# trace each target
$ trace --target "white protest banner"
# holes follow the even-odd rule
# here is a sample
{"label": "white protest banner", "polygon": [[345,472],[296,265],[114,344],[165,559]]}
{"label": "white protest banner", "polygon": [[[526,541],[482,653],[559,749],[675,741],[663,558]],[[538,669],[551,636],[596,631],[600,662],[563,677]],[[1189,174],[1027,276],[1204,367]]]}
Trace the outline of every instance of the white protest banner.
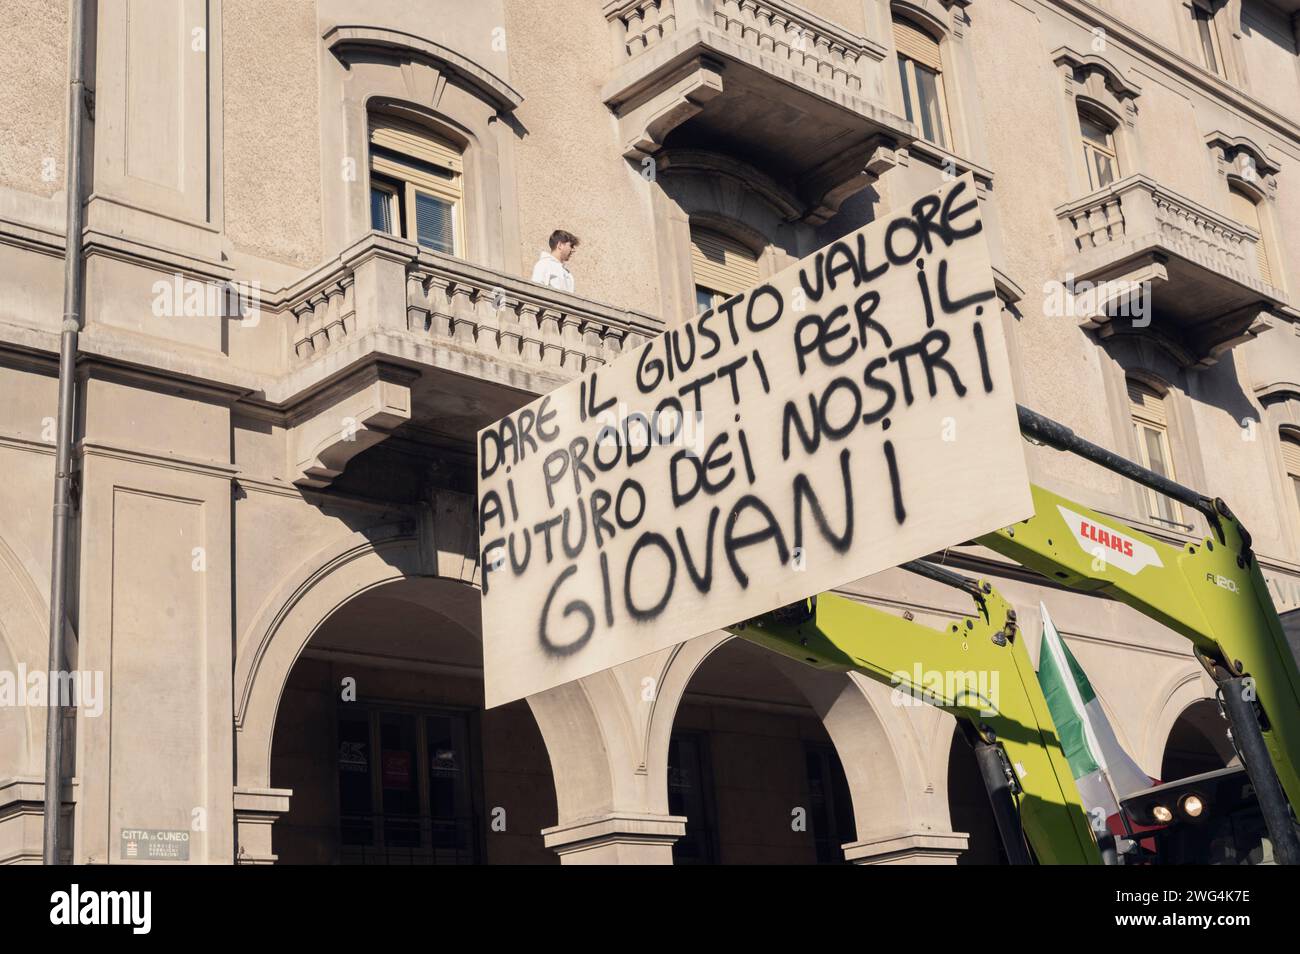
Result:
{"label": "white protest banner", "polygon": [[486,701],[491,707],[591,674],[1024,519],[1032,510],[997,300],[973,181],[969,174],[805,258],[752,288],[479,432],[479,520]]}

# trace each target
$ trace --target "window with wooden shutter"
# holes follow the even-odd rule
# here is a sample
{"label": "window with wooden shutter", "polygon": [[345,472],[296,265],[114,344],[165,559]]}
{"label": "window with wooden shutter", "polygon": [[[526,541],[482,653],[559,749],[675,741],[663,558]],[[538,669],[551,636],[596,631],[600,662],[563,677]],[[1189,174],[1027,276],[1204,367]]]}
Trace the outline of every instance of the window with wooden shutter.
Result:
{"label": "window with wooden shutter", "polygon": [[[1174,477],[1168,434],[1169,425],[1165,398],[1153,388],[1143,382],[1130,378],[1127,383],[1131,417],[1138,446],[1139,462],[1147,468],[1170,479]],[[1176,501],[1145,487],[1151,516],[1167,523],[1179,524],[1181,513]]]}
{"label": "window with wooden shutter", "polygon": [[463,155],[454,142],[414,123],[381,114],[373,114],[369,123],[371,182],[371,228],[413,239],[422,247],[449,254],[459,254],[462,246]]}
{"label": "window with wooden shutter", "polygon": [[893,22],[893,33],[897,56],[905,117],[920,126],[923,138],[947,149],[949,139],[946,100],[942,77],[942,65],[940,44],[934,37],[905,19],[895,18]]}
{"label": "window with wooden shutter", "polygon": [[1281,447],[1284,466],[1288,480],[1296,497],[1298,505],[1300,502],[1300,439],[1288,434],[1283,434],[1281,438]]}
{"label": "window with wooden shutter", "polygon": [[893,33],[897,51],[912,60],[937,72],[941,72],[940,45],[933,37],[906,20],[895,18],[893,22]]}
{"label": "window with wooden shutter", "polygon": [[759,271],[757,257],[750,249],[733,239],[715,231],[693,226],[691,232],[692,271],[698,310],[703,311],[716,306],[722,301],[759,284]]}
{"label": "window with wooden shutter", "polygon": [[1257,265],[1260,279],[1273,286],[1274,280],[1269,245],[1261,217],[1257,201],[1243,191],[1235,187],[1230,187],[1230,195],[1233,218],[1257,231],[1259,235],[1259,240],[1256,246]]}

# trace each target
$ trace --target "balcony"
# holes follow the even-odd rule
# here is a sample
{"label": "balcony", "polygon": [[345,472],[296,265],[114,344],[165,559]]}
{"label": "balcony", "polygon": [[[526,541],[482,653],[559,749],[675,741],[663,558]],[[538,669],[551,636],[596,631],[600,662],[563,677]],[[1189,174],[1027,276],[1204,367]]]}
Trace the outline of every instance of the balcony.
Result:
{"label": "balcony", "polygon": [[373,233],[272,300],[266,308],[283,323],[288,371],[264,396],[265,402],[289,410],[297,485],[326,487],[357,454],[398,430],[419,433],[421,440],[471,446],[479,429],[519,406],[531,394],[541,394],[611,360],[660,332],[662,322],[648,315],[615,308],[424,249],[388,235]]}
{"label": "balcony", "polygon": [[[1077,298],[1090,304],[1072,313],[1102,337],[1129,331],[1153,334],[1187,367],[1207,367],[1219,359],[1226,351],[1257,336],[1272,325],[1271,316],[1298,317],[1283,291],[1260,280],[1255,257],[1259,233],[1170,191],[1144,176],[1134,175],[1056,210],[1066,248],[1067,285],[1087,282],[1100,286],[1096,294]],[[1126,318],[1134,287],[1150,289],[1150,312],[1142,321]]]}
{"label": "balcony", "polygon": [[792,190],[801,205],[794,216],[815,224],[829,218],[845,198],[865,186],[893,163],[894,149],[910,144],[918,134],[916,127],[882,106],[881,63],[887,48],[829,22],[787,0],[613,0],[605,5],[618,65],[601,95],[618,119],[623,155],[639,163],[667,148],[721,152],[738,157]]}

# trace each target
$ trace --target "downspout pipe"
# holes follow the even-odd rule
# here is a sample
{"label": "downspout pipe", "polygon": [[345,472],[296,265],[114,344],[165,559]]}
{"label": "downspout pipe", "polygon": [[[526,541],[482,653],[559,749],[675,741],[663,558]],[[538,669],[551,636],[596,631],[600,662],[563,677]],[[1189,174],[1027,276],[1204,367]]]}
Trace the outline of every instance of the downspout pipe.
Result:
{"label": "downspout pipe", "polygon": [[[60,344],[54,491],[49,634],[49,669],[51,677],[66,670],[63,649],[66,613],[67,579],[71,499],[72,431],[75,408],[75,370],[80,324],[80,295],[82,280],[83,185],[81,152],[85,108],[84,65],[85,0],[71,0],[70,65],[66,174],[66,226],[63,310]],[[55,697],[56,688],[68,683],[51,678],[47,695],[44,804],[43,860],[46,865],[62,864],[59,826],[62,798],[62,700]]]}

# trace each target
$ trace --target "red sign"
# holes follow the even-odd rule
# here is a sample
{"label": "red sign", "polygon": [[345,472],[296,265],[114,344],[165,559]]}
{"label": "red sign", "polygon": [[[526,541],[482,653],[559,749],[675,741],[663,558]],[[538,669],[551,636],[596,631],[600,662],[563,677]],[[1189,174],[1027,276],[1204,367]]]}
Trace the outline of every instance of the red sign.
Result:
{"label": "red sign", "polygon": [[412,757],[410,751],[385,751],[382,755],[382,786],[387,789],[407,789],[411,786],[412,770]]}

